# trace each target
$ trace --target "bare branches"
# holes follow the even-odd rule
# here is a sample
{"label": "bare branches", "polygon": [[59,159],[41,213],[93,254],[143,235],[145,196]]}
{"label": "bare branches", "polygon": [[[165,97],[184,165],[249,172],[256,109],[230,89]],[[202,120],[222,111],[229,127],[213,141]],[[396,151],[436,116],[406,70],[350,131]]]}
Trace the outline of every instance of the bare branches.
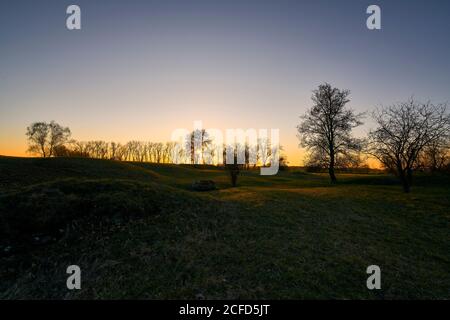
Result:
{"label": "bare branches", "polygon": [[54,155],[55,148],[63,146],[69,139],[71,133],[69,128],[61,126],[54,121],[49,122],[51,123],[41,122],[37,122],[32,124],[28,127],[26,133],[29,145],[28,152],[35,154],[38,154],[43,157],[50,157]]}
{"label": "bare branches", "polygon": [[361,151],[361,144],[359,140],[352,138],[351,133],[352,129],[362,124],[361,119],[363,115],[354,113],[354,111],[345,107],[350,100],[348,98],[350,91],[331,87],[330,83],[321,84],[318,89],[313,91],[312,100],[315,104],[301,117],[302,121],[297,127],[300,145],[310,151],[310,157],[309,161],[313,161],[321,165],[325,163],[328,165],[330,177],[333,182],[336,181],[334,170],[337,161],[351,158],[352,151]]}
{"label": "bare branches", "polygon": [[435,105],[429,102],[425,103],[418,102],[411,98],[408,101],[389,106],[378,110],[373,113],[373,117],[379,127],[369,133],[369,138],[368,153],[374,156],[387,168],[397,173],[403,184],[405,192],[409,192],[412,180],[412,171],[419,163],[420,156],[427,148],[441,141],[447,141],[450,135],[450,116],[447,112],[447,104],[441,104]]}

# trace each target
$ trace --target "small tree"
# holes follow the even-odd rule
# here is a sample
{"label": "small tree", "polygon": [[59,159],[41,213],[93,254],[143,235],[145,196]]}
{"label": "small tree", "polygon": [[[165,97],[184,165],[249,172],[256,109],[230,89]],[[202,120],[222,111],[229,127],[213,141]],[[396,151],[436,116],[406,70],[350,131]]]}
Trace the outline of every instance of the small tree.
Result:
{"label": "small tree", "polygon": [[431,146],[437,141],[449,136],[450,132],[450,116],[447,112],[447,105],[443,104],[438,105],[434,105],[430,103],[420,103],[411,98],[410,100],[374,111],[373,117],[378,126],[377,128],[369,133],[369,139],[368,152],[375,157],[387,168],[396,173],[402,184],[405,192],[409,192],[411,187],[413,170],[418,164],[419,157],[427,147]]}
{"label": "small tree", "polygon": [[49,157],[54,156],[55,148],[59,148],[65,144],[69,140],[71,132],[69,128],[61,126],[54,121],[49,122],[51,123],[41,122],[37,122],[30,125],[27,129],[26,134],[28,138],[28,143],[29,145],[28,152],[35,154],[38,154],[43,157]]}
{"label": "small tree", "polygon": [[241,165],[234,163],[232,164],[226,164],[225,166],[228,171],[230,176],[230,180],[233,187],[235,187],[237,186],[237,182],[240,171],[240,167]]}
{"label": "small tree", "polygon": [[289,167],[288,165],[289,163],[287,160],[287,156],[283,155],[279,157],[279,170],[282,171],[288,171]]}
{"label": "small tree", "polygon": [[351,91],[334,88],[329,84],[325,83],[313,92],[312,98],[314,105],[301,117],[302,121],[297,127],[301,146],[307,148],[315,158],[320,157],[314,161],[327,164],[331,181],[336,183],[335,167],[339,157],[348,157],[350,153],[361,149],[361,142],[351,136],[351,130],[356,127],[362,124],[361,120],[362,114],[355,114],[354,111],[345,107],[349,101],[348,97]]}
{"label": "small tree", "polygon": [[238,146],[236,143],[233,147],[233,145],[229,145],[225,146],[224,150],[224,152],[226,152],[225,150],[233,150],[233,162],[231,163],[227,163],[226,160],[226,156],[224,153],[225,167],[229,174],[232,187],[236,187],[237,183],[238,177],[243,166],[242,164],[238,164]]}
{"label": "small tree", "polygon": [[64,145],[62,145],[54,147],[53,152],[53,156],[56,157],[68,157],[77,156],[77,154],[72,150],[71,150]]}

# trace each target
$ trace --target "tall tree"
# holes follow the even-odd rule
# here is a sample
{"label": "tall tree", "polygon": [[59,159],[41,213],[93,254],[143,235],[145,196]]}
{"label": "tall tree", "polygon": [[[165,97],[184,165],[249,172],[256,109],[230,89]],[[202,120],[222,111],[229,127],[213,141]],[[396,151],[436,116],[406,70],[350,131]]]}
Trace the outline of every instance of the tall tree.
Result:
{"label": "tall tree", "polygon": [[300,145],[315,155],[320,155],[324,161],[328,164],[328,169],[331,181],[334,182],[337,180],[335,174],[335,167],[338,157],[349,155],[352,151],[357,151],[361,149],[361,142],[351,136],[352,129],[362,124],[360,120],[363,114],[355,114],[353,110],[346,108],[346,104],[351,100],[348,99],[350,92],[349,90],[341,90],[337,88],[333,88],[329,83],[321,84],[318,89],[313,91],[312,100],[314,105],[301,117],[302,121],[297,127]]}
{"label": "tall tree", "polygon": [[449,137],[450,133],[450,114],[447,113],[447,105],[443,104],[435,105],[429,102],[425,103],[418,102],[412,98],[407,101],[382,108],[373,113],[373,117],[378,127],[369,133],[369,137],[368,152],[379,160],[384,166],[397,174],[401,181],[405,192],[409,192],[412,184],[412,178],[413,170],[418,164],[419,157],[426,148],[431,146],[438,141]]}
{"label": "tall tree", "polygon": [[48,124],[49,128],[49,156],[53,156],[54,152],[54,149],[58,147],[64,146],[65,143],[67,143],[70,137],[71,133],[70,129],[67,127],[63,127],[54,121],[52,121]]}
{"label": "tall tree", "polygon": [[41,155],[43,157],[50,157],[54,155],[55,148],[59,148],[65,144],[69,140],[71,133],[69,128],[63,127],[54,121],[49,122],[51,123],[41,122],[36,122],[27,127],[27,131],[26,134],[28,138],[28,143],[29,145],[28,152]]}
{"label": "tall tree", "polygon": [[36,122],[27,127],[27,131],[26,133],[28,141],[28,152],[35,154],[39,154],[44,158],[48,156],[47,145],[47,138],[49,130],[47,123],[43,122]]}

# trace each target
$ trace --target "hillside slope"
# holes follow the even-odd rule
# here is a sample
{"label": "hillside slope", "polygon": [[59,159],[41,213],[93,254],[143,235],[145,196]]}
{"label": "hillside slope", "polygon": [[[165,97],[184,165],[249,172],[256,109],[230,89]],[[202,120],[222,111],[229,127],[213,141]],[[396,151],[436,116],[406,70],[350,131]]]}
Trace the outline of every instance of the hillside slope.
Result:
{"label": "hillside slope", "polygon": [[119,179],[126,179],[143,182],[156,181],[160,176],[151,170],[134,165],[130,163],[106,160],[79,158],[28,158],[8,157],[0,156],[0,192],[4,192],[37,183],[46,182],[68,178],[85,178],[96,179],[100,178]]}
{"label": "hillside slope", "polygon": [[[0,240],[0,252],[9,253],[0,257],[0,299],[125,299],[134,298],[165,299],[193,299],[199,296],[209,299],[418,299],[450,299],[450,237],[450,178],[445,175],[417,175],[412,193],[404,194],[395,178],[384,174],[341,174],[337,184],[330,184],[327,176],[296,171],[280,173],[276,176],[259,176],[257,171],[242,172],[236,188],[230,188],[226,171],[217,168],[125,163],[84,159],[35,159],[1,158],[0,181],[4,182],[0,197]],[[74,263],[82,268],[82,290],[68,291],[66,287],[66,267]],[[382,290],[369,291],[366,287],[366,268],[374,263],[382,269]],[[191,180],[210,179],[218,182],[219,190],[203,193],[188,191]]]}

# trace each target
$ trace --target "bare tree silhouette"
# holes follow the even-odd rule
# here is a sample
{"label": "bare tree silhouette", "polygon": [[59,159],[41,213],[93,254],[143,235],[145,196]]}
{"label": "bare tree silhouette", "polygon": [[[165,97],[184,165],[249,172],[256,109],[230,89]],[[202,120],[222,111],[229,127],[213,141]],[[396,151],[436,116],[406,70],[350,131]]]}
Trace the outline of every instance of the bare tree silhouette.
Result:
{"label": "bare tree silhouette", "polygon": [[351,130],[363,123],[359,120],[362,118],[362,114],[355,114],[354,111],[345,107],[350,100],[348,98],[350,91],[333,88],[329,83],[321,84],[318,89],[313,91],[312,99],[315,104],[301,117],[302,121],[297,127],[301,146],[306,148],[322,161],[328,164],[330,178],[332,182],[336,182],[335,168],[338,157],[342,156],[346,156],[353,151],[357,151],[361,149],[361,141],[351,137]]}
{"label": "bare tree silhouette", "polygon": [[409,192],[411,187],[413,170],[418,163],[419,156],[425,149],[441,139],[449,137],[450,131],[450,116],[447,112],[447,105],[443,104],[435,105],[429,102],[425,103],[419,103],[412,98],[407,101],[386,107],[373,113],[373,117],[379,127],[369,133],[369,139],[368,152],[379,160],[385,167],[390,169],[396,173],[401,181],[405,192]]}
{"label": "bare tree silhouette", "polygon": [[[198,164],[200,158],[202,158],[202,162],[204,165],[204,159],[200,156],[199,151],[200,151],[203,156],[205,150],[212,144],[212,140],[209,136],[208,132],[204,129],[200,130],[196,129],[186,136],[186,143],[187,149],[190,153],[190,158],[191,164]],[[200,146],[201,150],[195,150],[195,146]]]}
{"label": "bare tree silhouette", "polygon": [[51,123],[41,122],[36,122],[31,124],[27,129],[26,134],[28,138],[28,143],[29,145],[28,152],[41,155],[43,157],[52,157],[56,148],[60,147],[67,143],[71,134],[69,127],[63,127],[54,121],[49,122]]}

